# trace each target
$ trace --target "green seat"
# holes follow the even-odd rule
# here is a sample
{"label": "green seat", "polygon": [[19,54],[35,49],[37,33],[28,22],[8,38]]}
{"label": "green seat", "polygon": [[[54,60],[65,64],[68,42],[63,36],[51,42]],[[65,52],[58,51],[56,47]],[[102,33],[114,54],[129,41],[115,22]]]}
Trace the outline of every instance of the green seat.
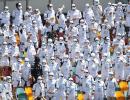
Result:
{"label": "green seat", "polygon": [[74,66],[72,70],[73,74],[74,76],[76,73],[76,68]]}
{"label": "green seat", "polygon": [[119,86],[116,86],[115,91],[120,91],[121,90]]}
{"label": "green seat", "polygon": [[24,88],[20,87],[16,89],[16,99],[19,100],[27,100],[27,98],[26,94],[24,90]]}

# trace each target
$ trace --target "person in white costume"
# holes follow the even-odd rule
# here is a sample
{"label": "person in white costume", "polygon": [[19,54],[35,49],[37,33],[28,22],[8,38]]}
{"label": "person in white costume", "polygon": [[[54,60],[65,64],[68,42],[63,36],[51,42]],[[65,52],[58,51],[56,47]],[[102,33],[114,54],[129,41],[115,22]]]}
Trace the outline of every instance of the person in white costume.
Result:
{"label": "person in white costume", "polygon": [[23,67],[21,71],[22,75],[21,76],[21,82],[22,86],[30,86],[30,82],[29,79],[31,76],[31,65],[29,63],[29,59],[27,58],[25,58],[25,64],[21,67]]}
{"label": "person in white costume", "polygon": [[[52,25],[54,25],[56,20],[55,17],[55,10],[53,8],[53,4],[48,4],[47,7],[47,9],[44,14],[44,20],[45,18],[47,22],[48,22]],[[45,17],[45,15],[46,15],[46,16]]]}
{"label": "person in white costume", "polygon": [[92,9],[88,3],[86,4],[85,5],[85,10],[83,12],[83,17],[85,20],[85,22],[87,22],[89,26],[91,23],[91,19],[94,18],[94,13]]}
{"label": "person in white costume", "polygon": [[69,80],[67,90],[67,99],[70,100],[76,100],[77,94],[77,85],[74,83],[72,78],[69,78]]}
{"label": "person in white costume", "polygon": [[73,20],[75,26],[79,24],[79,19],[81,19],[82,15],[81,16],[81,11],[77,9],[75,4],[72,4],[72,6],[71,10],[69,10],[67,14],[67,18],[70,20]]}
{"label": "person in white costume", "polygon": [[104,81],[103,82],[100,75],[98,75],[96,81],[95,80],[94,93],[94,99],[97,100],[103,100],[105,96],[105,87],[106,89]]}
{"label": "person in white costume", "polygon": [[9,26],[10,24],[10,14],[8,6],[5,6],[4,9],[4,11],[0,13],[0,24],[5,24]]}
{"label": "person in white costume", "polygon": [[60,74],[58,79],[57,80],[56,86],[57,90],[56,95],[56,100],[62,100],[60,99],[65,100],[66,100],[66,95],[67,85],[67,81],[64,77],[63,74]]}
{"label": "person in white costume", "polygon": [[32,90],[33,90],[34,99],[44,99],[45,95],[45,84],[43,82],[43,78],[40,76],[39,76],[37,81],[33,86]]}
{"label": "person in white costume", "polygon": [[50,72],[49,74],[49,78],[47,82],[47,87],[46,92],[47,100],[51,100],[49,99],[53,100],[57,100],[55,99],[56,89],[56,79],[55,81],[53,72]]}
{"label": "person in white costume", "polygon": [[19,25],[23,23],[23,14],[22,5],[19,1],[17,4],[16,2],[16,8],[17,9],[13,10],[12,14],[13,20],[13,24],[16,25],[17,28],[16,29],[18,32],[18,27],[21,26]]}
{"label": "person in white costume", "polygon": [[114,73],[113,72],[109,72],[109,77],[107,81],[105,82],[106,86],[106,95],[108,100],[114,100],[115,89],[117,85],[116,79],[114,77]]}

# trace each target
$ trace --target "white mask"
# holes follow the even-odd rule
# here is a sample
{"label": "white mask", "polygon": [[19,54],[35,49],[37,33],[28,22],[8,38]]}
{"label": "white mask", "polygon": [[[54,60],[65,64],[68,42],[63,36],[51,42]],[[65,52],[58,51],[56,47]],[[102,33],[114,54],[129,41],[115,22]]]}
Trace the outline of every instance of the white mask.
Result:
{"label": "white mask", "polygon": [[38,83],[42,83],[42,80],[38,80]]}

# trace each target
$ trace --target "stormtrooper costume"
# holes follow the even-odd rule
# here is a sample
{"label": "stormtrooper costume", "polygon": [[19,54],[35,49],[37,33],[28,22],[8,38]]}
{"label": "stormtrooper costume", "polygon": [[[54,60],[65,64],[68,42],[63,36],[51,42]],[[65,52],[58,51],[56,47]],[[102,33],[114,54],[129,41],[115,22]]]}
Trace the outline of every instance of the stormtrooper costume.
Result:
{"label": "stormtrooper costume", "polygon": [[41,99],[45,97],[45,83],[44,85],[43,80],[41,76],[39,76],[37,81],[33,86],[33,90],[32,88],[33,91],[34,99]]}
{"label": "stormtrooper costume", "polygon": [[120,36],[124,37],[126,33],[125,34],[125,29],[124,22],[121,20],[115,23],[116,31],[116,35],[120,35]]}
{"label": "stormtrooper costume", "polygon": [[66,51],[65,44],[62,36],[61,38],[60,36],[59,41],[56,45],[56,52],[54,53],[58,53],[57,54],[60,59],[62,59]]}
{"label": "stormtrooper costume", "polygon": [[74,26],[78,25],[79,21],[79,18],[80,20],[82,16],[80,11],[77,9],[75,4],[72,4],[72,9],[68,11],[67,16],[68,19],[74,21]]}
{"label": "stormtrooper costume", "polygon": [[27,36],[28,38],[26,31],[26,26],[24,25],[20,27],[19,30],[20,42],[22,43],[26,43],[27,41]]}
{"label": "stormtrooper costume", "polygon": [[0,60],[0,66],[3,68],[9,66],[9,60],[8,53],[4,53],[2,56],[2,58]]}
{"label": "stormtrooper costume", "polygon": [[64,14],[62,12],[63,8],[58,8],[58,11],[56,15],[58,22],[59,27],[61,27],[64,31],[66,27],[66,23],[65,23],[67,19],[66,19]]}
{"label": "stormtrooper costume", "polygon": [[29,32],[30,28],[32,24],[32,7],[30,6],[28,6],[27,9],[24,14],[24,19],[23,23],[26,27],[27,32]]}
{"label": "stormtrooper costume", "polygon": [[82,45],[84,43],[85,39],[89,39],[88,27],[87,23],[86,25],[83,19],[81,19],[80,22],[81,23],[77,26],[79,34],[78,33],[78,37],[80,45]]}
{"label": "stormtrooper costume", "polygon": [[56,94],[56,100],[62,100],[60,99],[65,100],[66,100],[66,95],[67,85],[67,81],[63,76],[63,74],[60,74],[56,84],[57,91]]}
{"label": "stormtrooper costume", "polygon": [[45,82],[47,82],[49,77],[47,76],[49,76],[50,68],[47,63],[46,59],[43,59],[41,64],[42,66],[42,70],[44,77]]}
{"label": "stormtrooper costume", "polygon": [[[67,46],[69,47],[69,54],[70,58],[74,59],[77,55],[78,54],[75,54],[80,52],[80,44],[79,44],[77,39],[74,39],[72,45]],[[76,59],[75,58],[75,60],[76,60]]]}
{"label": "stormtrooper costume", "polygon": [[71,62],[69,60],[68,55],[65,55],[63,59],[61,69],[61,73],[63,73],[65,79],[67,80],[70,76],[70,72],[72,69]]}
{"label": "stormtrooper costume", "polygon": [[48,57],[47,53],[48,55],[48,51],[46,47],[47,46],[43,46],[37,50],[37,54],[40,59],[40,61],[41,63],[43,59]]}
{"label": "stormtrooper costume", "polygon": [[29,32],[31,33],[31,37],[30,37],[32,42],[33,42],[35,47],[38,48],[38,28],[35,20],[33,20],[32,23],[32,27],[31,27]]}
{"label": "stormtrooper costume", "polygon": [[34,12],[35,12],[32,16],[32,20],[35,20],[39,31],[40,30],[43,28],[42,21],[40,14],[41,14],[39,9],[35,9]]}
{"label": "stormtrooper costume", "polygon": [[69,78],[69,80],[67,90],[67,95],[68,93],[67,98],[69,100],[76,100],[77,92],[77,85],[74,83],[72,78]]}
{"label": "stormtrooper costume", "polygon": [[92,52],[91,57],[88,62],[88,69],[90,73],[93,77],[94,79],[96,77],[98,69],[98,59],[96,58],[94,52],[93,54]]}
{"label": "stormtrooper costume", "polygon": [[92,99],[92,95],[94,83],[94,80],[90,73],[89,74],[88,70],[84,69],[84,71],[85,77],[83,78],[81,84],[82,82],[82,88],[81,89],[85,94],[85,100]]}
{"label": "stormtrooper costume", "polygon": [[100,28],[99,29],[99,24],[93,19],[91,19],[91,25],[89,26],[90,34],[89,32],[90,36],[89,35],[90,39],[90,43],[93,43],[94,40],[97,36],[97,32],[98,32]]}
{"label": "stormtrooper costume", "polygon": [[4,78],[4,82],[2,83],[3,91],[2,95],[3,93],[2,97],[2,100],[12,100],[13,99],[12,90],[11,77],[9,76],[5,77]]}
{"label": "stormtrooper costume", "polygon": [[[55,12],[53,8],[53,4],[49,4],[48,6],[47,4],[47,9],[44,14],[44,17],[48,23],[49,22],[52,26],[53,25],[55,24]],[[45,15],[46,15],[46,16],[45,17]]]}
{"label": "stormtrooper costume", "polygon": [[78,28],[74,26],[74,22],[71,20],[68,28],[65,32],[65,38],[71,41],[71,40],[73,36],[77,36],[78,34]]}
{"label": "stormtrooper costume", "polygon": [[31,64],[33,64],[34,60],[34,56],[36,55],[36,51],[34,45],[31,40],[30,40],[28,44],[27,53],[27,58],[29,58],[30,65]]}
{"label": "stormtrooper costume", "polygon": [[85,5],[85,10],[83,12],[83,18],[85,19],[85,23],[86,21],[89,26],[91,23],[91,19],[94,18],[94,13],[92,9],[88,3]]}
{"label": "stormtrooper costume", "polygon": [[[126,27],[127,25],[130,29],[130,22],[129,24],[130,20],[130,1],[128,5],[127,4],[126,12],[127,10],[126,15]],[[129,31],[130,31],[130,30],[129,29]]]}
{"label": "stormtrooper costume", "polygon": [[108,8],[107,6],[104,10],[104,14],[106,18],[107,19],[109,24],[111,27],[111,28],[114,27],[115,23],[114,25],[115,17],[115,13],[114,15],[115,10],[115,6],[114,8],[111,3],[108,3]]}
{"label": "stormtrooper costume", "polygon": [[104,40],[102,46],[101,44],[101,48],[102,54],[106,53],[109,58],[110,56],[110,40],[107,36]]}
{"label": "stormtrooper costume", "polygon": [[[21,63],[21,59],[17,59],[19,60],[17,61],[16,62],[12,64],[12,84],[15,89],[17,86],[21,86],[21,76],[22,72],[21,74],[22,67],[23,65]],[[17,76],[16,77],[16,75],[17,75]]]}
{"label": "stormtrooper costume", "polygon": [[77,79],[76,77],[76,81],[78,84],[80,80],[83,76],[84,75],[83,72],[86,67],[86,63],[84,59],[83,58],[83,54],[80,54],[80,57],[77,61],[76,69],[76,73]]}
{"label": "stormtrooper costume", "polygon": [[121,80],[124,78],[124,64],[125,64],[122,57],[120,55],[118,59],[117,57],[117,61],[115,63],[115,75],[116,79]]}
{"label": "stormtrooper costume", "polygon": [[82,50],[81,50],[84,55],[84,59],[87,60],[88,60],[88,58],[93,50],[93,49],[92,45],[91,45],[89,40],[85,40],[83,45]]}
{"label": "stormtrooper costume", "polygon": [[27,58],[25,58],[25,64],[24,64],[22,69],[21,72],[22,73],[21,76],[21,82],[22,86],[30,86],[29,78],[31,77],[31,65],[29,63],[29,59]]}
{"label": "stormtrooper costume", "polygon": [[55,73],[54,77],[56,80],[58,76],[58,72],[57,74],[59,68],[58,67],[58,63],[56,62],[54,57],[51,57],[49,63],[49,67],[51,72]]}
{"label": "stormtrooper costume", "polygon": [[49,74],[49,78],[47,82],[47,86],[46,93],[47,100],[51,99],[52,100],[56,100],[55,96],[56,92],[56,80],[54,79],[54,75],[51,71]]}
{"label": "stormtrooper costume", "polygon": [[49,60],[51,57],[52,56],[54,56],[54,44],[52,43],[52,39],[48,39],[48,43],[47,48],[48,52],[47,56],[48,55],[47,59]]}
{"label": "stormtrooper costume", "polygon": [[110,30],[111,26],[108,24],[108,20],[104,20],[104,23],[102,25],[101,34],[101,38],[105,39],[103,38],[107,37],[110,38],[109,28]]}
{"label": "stormtrooper costume", "polygon": [[122,3],[120,2],[118,2],[116,11],[115,12],[115,21],[117,21],[117,22],[121,19],[119,18],[124,18],[124,15],[122,7]]}
{"label": "stormtrooper costume", "polygon": [[[115,78],[113,78],[113,72],[109,72],[109,77],[108,80],[105,83],[106,84],[106,96],[107,96],[107,98],[110,100],[112,97],[114,97],[114,94],[115,94],[115,89],[117,85],[117,83]],[[110,98],[110,99],[109,98]]]}
{"label": "stormtrooper costume", "polygon": [[102,79],[105,80],[107,79],[109,74],[110,62],[108,58],[108,55],[105,53],[104,53],[101,60],[101,68],[102,66],[101,71],[102,75]]}
{"label": "stormtrooper costume", "polygon": [[98,78],[95,83],[95,84],[94,88],[95,86],[94,91],[94,99],[97,100],[103,100],[105,95],[105,90],[106,86],[105,88],[105,83],[102,81],[101,76],[96,77]]}
{"label": "stormtrooper costume", "polygon": [[0,24],[6,24],[8,27],[10,24],[10,15],[8,6],[5,6],[4,11],[0,13]]}
{"label": "stormtrooper costume", "polygon": [[13,19],[13,23],[16,27],[17,32],[18,31],[18,27],[21,26],[19,25],[23,23],[23,17],[22,4],[20,3],[16,3],[16,8],[17,9],[13,10],[12,15]]}
{"label": "stormtrooper costume", "polygon": [[102,7],[99,3],[99,0],[94,0],[94,4],[92,8],[94,13],[95,18],[98,24],[101,24],[101,18],[102,14],[103,10],[102,12]]}

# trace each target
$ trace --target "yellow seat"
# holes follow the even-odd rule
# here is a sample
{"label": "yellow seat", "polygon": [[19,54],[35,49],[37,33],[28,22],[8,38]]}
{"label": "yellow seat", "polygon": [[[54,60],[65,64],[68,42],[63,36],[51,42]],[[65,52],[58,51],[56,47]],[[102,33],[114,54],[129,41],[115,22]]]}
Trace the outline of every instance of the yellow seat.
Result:
{"label": "yellow seat", "polygon": [[121,90],[122,92],[123,90],[123,92],[128,90],[128,83],[125,81],[121,81],[119,84],[119,86]]}
{"label": "yellow seat", "polygon": [[20,43],[20,38],[17,32],[15,36],[16,38],[16,42],[18,46]]}
{"label": "yellow seat", "polygon": [[84,100],[84,94],[80,93],[79,93],[77,97],[77,100]]}
{"label": "yellow seat", "polygon": [[97,32],[97,36],[100,40],[101,38],[101,33],[99,32]]}
{"label": "yellow seat", "polygon": [[28,98],[28,100],[34,100],[33,96],[32,89],[31,87],[25,87],[25,92]]}
{"label": "yellow seat", "polygon": [[125,97],[122,91],[117,91],[116,90],[115,95],[116,100],[125,100]]}

